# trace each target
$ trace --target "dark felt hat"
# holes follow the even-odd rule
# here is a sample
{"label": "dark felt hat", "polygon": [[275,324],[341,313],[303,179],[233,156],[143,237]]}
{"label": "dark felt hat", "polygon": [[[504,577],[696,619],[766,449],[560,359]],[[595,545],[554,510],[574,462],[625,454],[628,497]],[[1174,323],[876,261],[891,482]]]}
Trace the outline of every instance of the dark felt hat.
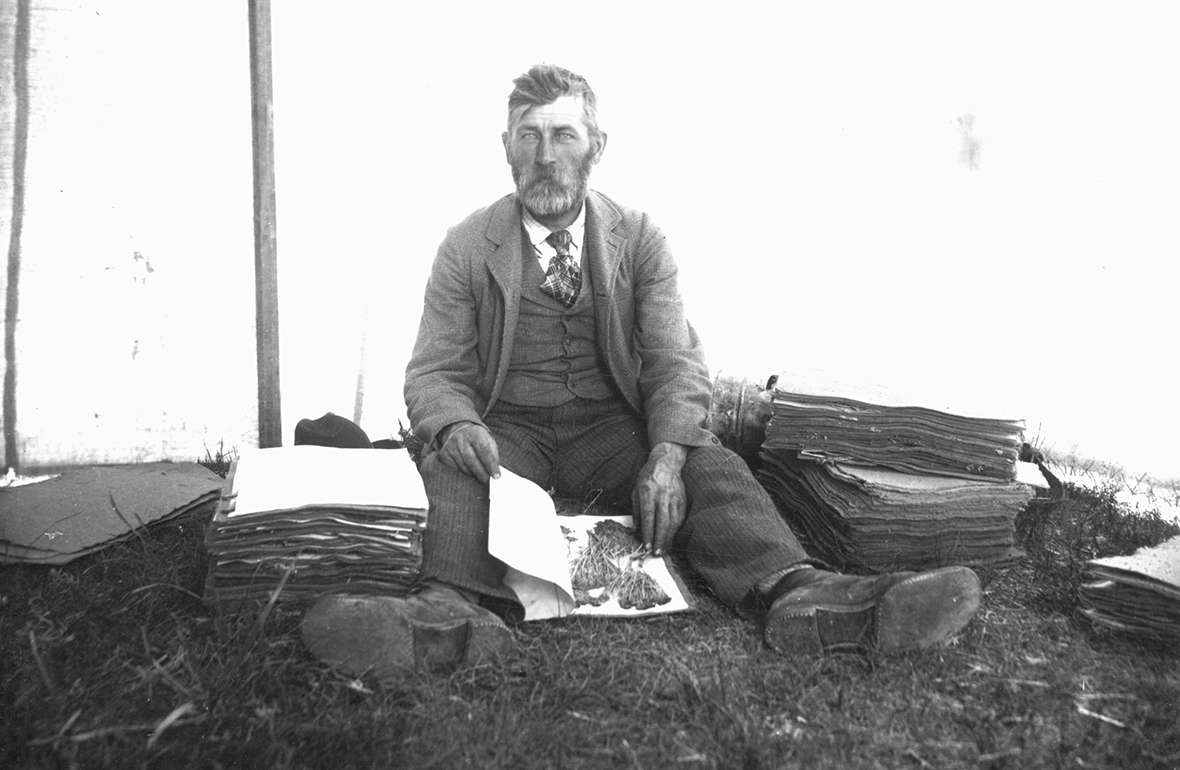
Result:
{"label": "dark felt hat", "polygon": [[371,448],[372,444],[367,435],[357,424],[341,416],[329,412],[314,420],[304,418],[298,422],[295,429],[294,445],[312,445],[342,448]]}

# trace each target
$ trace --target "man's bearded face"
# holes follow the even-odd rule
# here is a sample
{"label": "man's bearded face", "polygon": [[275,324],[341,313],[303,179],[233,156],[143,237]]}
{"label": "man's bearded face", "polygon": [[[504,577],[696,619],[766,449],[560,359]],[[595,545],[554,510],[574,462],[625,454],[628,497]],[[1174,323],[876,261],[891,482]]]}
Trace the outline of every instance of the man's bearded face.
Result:
{"label": "man's bearded face", "polygon": [[579,97],[562,96],[550,104],[532,107],[514,119],[504,137],[505,148],[520,201],[533,215],[542,218],[558,217],[577,210],[585,198],[591,169],[600,155],[604,137],[591,138],[585,119],[582,101]]}
{"label": "man's bearded face", "polygon": [[544,217],[559,216],[577,209],[585,198],[590,174],[593,163],[593,148],[583,154],[580,160],[574,158],[543,165],[535,162],[514,160],[512,166],[512,174],[521,203],[535,216]]}

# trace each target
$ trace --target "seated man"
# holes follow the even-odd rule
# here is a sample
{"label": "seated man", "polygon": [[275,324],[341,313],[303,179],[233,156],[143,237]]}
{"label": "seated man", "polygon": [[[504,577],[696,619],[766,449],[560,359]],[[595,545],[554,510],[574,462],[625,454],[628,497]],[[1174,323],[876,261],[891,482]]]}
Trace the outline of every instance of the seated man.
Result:
{"label": "seated man", "polygon": [[676,551],[702,576],[719,599],[734,607],[760,607],[767,645],[784,654],[850,649],[889,652],[922,647],[944,640],[966,624],[979,606],[979,581],[964,567],[870,577],[836,575],[808,558],[772,502],[741,459],[704,428],[712,388],[702,350],[682,311],[675,264],[660,231],[647,216],[586,187],[592,168],[602,157],[608,137],[597,125],[595,96],[585,79],[558,66],[539,65],[517,79],[508,102],[508,127],[501,137],[517,190],[454,226],[440,247],[426,290],[422,321],[404,385],[409,417],[426,450],[420,468],[431,504],[419,591],[409,598],[328,597],[310,611],[304,625],[327,656],[356,671],[467,661],[514,648],[513,635],[499,617],[479,605],[482,598],[514,599],[503,583],[504,564],[487,554],[489,480],[499,475],[501,465],[563,496],[581,498],[594,489],[605,503],[630,504],[645,545],[653,554]]}

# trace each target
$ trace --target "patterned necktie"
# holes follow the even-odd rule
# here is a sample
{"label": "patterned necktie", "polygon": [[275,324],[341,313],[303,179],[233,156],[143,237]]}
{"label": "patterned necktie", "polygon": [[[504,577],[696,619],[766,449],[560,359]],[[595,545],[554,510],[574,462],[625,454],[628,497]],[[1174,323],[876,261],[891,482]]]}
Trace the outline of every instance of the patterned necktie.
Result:
{"label": "patterned necktie", "polygon": [[572,307],[578,296],[581,286],[580,266],[575,262],[570,252],[572,237],[566,229],[553,231],[545,240],[556,249],[557,255],[551,258],[544,280],[540,287],[542,291],[563,304],[567,308]]}

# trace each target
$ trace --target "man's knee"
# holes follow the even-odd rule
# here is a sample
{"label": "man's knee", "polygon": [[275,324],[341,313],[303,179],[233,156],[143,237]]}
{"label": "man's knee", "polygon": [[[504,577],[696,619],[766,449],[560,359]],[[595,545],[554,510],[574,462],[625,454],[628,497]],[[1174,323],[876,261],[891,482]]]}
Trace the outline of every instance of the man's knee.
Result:
{"label": "man's knee", "polygon": [[486,505],[488,498],[488,486],[467,473],[443,463],[438,453],[431,453],[422,459],[419,469],[432,509],[445,508],[452,504],[469,505],[473,503]]}
{"label": "man's knee", "polygon": [[707,445],[691,448],[688,453],[684,469],[684,474],[699,474],[706,475],[719,472],[730,472],[742,474],[750,474],[749,468],[745,461],[737,454],[731,450],[718,445]]}
{"label": "man's knee", "polygon": [[690,500],[694,505],[704,503],[715,505],[738,505],[743,508],[772,508],[773,504],[743,458],[731,450],[718,446],[705,446],[690,450],[681,476]]}

